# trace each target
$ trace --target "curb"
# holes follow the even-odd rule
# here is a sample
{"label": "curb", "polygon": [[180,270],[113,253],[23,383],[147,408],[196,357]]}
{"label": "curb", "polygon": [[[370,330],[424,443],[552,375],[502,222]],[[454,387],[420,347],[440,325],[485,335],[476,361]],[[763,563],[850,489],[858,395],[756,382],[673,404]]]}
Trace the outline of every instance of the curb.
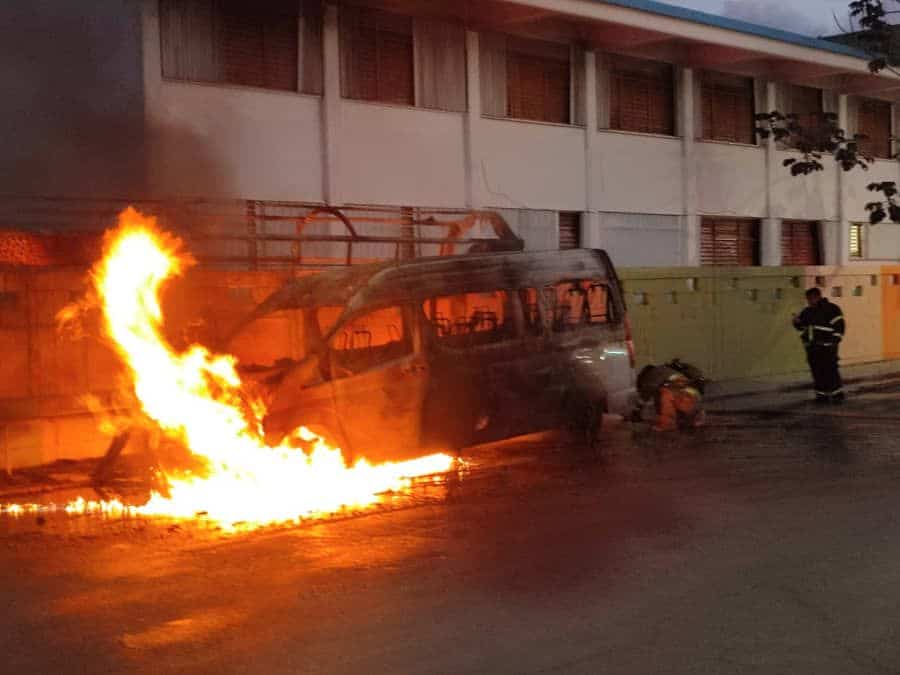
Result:
{"label": "curb", "polygon": [[[739,392],[717,394],[706,396],[705,399],[710,402],[725,401],[756,396],[784,393],[792,393],[804,391],[810,389],[812,383],[804,381]],[[875,384],[886,384],[900,382],[900,371],[892,371],[878,374],[843,378],[844,386],[856,389],[864,388],[864,385]]]}

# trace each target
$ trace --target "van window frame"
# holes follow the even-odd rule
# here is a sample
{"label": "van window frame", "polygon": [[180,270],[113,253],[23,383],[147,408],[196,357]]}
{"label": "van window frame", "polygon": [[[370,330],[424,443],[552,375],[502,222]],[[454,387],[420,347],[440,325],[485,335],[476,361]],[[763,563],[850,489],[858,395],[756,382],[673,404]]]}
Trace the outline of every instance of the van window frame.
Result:
{"label": "van window frame", "polygon": [[[404,359],[421,355],[421,338],[411,306],[408,302],[385,302],[362,307],[355,311],[342,315],[323,338],[323,363],[322,371],[327,380],[350,379],[375,370],[381,369]],[[401,313],[404,335],[407,336],[406,342],[410,345],[410,349],[401,355],[389,360],[383,361],[348,375],[336,376],[334,370],[332,341],[336,339],[344,327],[361,317],[389,308],[398,308]]]}
{"label": "van window frame", "polygon": [[[516,293],[522,321],[521,331],[523,339],[544,339],[552,334],[552,318],[541,287],[537,285],[526,285],[517,289]],[[538,312],[538,324],[542,330],[537,334],[528,332],[528,327],[525,321],[526,310],[522,294],[530,290],[536,291],[536,305]]]}
{"label": "van window frame", "polygon": [[573,334],[579,334],[584,331],[607,330],[615,329],[622,326],[625,316],[625,310],[624,303],[619,300],[620,288],[609,276],[597,277],[588,276],[579,278],[565,277],[544,285],[542,290],[551,289],[556,293],[556,287],[561,284],[575,284],[586,281],[605,286],[606,290],[606,302],[607,320],[603,322],[574,324],[570,330],[556,330],[555,326],[556,318],[555,307],[551,307],[545,294],[541,293],[541,298],[547,314],[546,328],[550,336],[563,336]]}
{"label": "van window frame", "polygon": [[[416,302],[416,312],[419,318],[422,337],[424,342],[427,335],[427,341],[431,348],[441,352],[464,353],[474,350],[487,350],[504,348],[533,336],[529,335],[525,329],[524,320],[524,313],[518,287],[500,287],[484,289],[469,289],[464,291],[448,292],[442,295],[421,297]],[[471,345],[463,347],[451,346],[442,343],[426,313],[425,308],[426,303],[439,297],[450,297],[472,293],[494,293],[503,292],[507,294],[509,307],[513,321],[513,334],[501,340],[480,344]]]}

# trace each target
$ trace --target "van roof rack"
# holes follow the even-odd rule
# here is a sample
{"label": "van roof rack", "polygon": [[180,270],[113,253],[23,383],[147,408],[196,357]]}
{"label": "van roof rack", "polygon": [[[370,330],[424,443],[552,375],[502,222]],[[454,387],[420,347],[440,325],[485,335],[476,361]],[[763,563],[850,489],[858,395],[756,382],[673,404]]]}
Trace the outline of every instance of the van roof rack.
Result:
{"label": "van roof rack", "polygon": [[160,200],[0,194],[0,244],[4,237],[26,238],[33,257],[5,260],[0,245],[0,264],[65,265],[92,263],[99,254],[101,233],[113,226],[119,213],[130,205],[147,215],[156,216],[161,226],[185,240],[199,263],[205,266],[238,269],[303,269],[316,270],[392,260],[399,261],[427,257],[461,255],[477,252],[522,251],[525,245],[499,213],[493,211],[352,205],[339,207],[303,202],[185,198]]}

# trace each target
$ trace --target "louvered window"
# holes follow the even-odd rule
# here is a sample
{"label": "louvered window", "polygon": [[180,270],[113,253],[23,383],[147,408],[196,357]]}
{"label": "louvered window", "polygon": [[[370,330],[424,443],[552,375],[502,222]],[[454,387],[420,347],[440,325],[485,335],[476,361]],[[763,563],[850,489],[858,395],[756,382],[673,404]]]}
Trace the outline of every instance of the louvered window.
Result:
{"label": "louvered window", "polygon": [[870,99],[859,99],[857,106],[857,132],[868,137],[858,143],[860,151],[877,158],[890,158],[892,154],[891,149],[891,124],[892,106],[888,102]]}
{"label": "louvered window", "polygon": [[751,144],[755,143],[754,118],[754,88],[753,79],[704,71],[702,75],[701,95],[702,107],[702,135],[703,139]]}
{"label": "louvered window", "polygon": [[[797,122],[805,136],[814,138],[817,130],[824,124],[822,91],[820,89],[793,85],[789,85],[787,95],[789,100],[786,112],[796,115]],[[789,145],[796,145],[796,138]]]}
{"label": "louvered window", "polygon": [[352,99],[414,105],[413,31],[411,18],[377,10],[358,7],[341,6],[340,10],[341,78],[343,96]]}
{"label": "louvered window", "polygon": [[849,256],[852,258],[863,258],[864,233],[864,226],[859,223],[850,223],[849,242]]}
{"label": "louvered window", "polygon": [[570,51],[568,45],[508,37],[506,56],[507,82],[507,116],[514,118],[568,124],[570,120],[570,84],[571,78]]}
{"label": "louvered window", "polygon": [[484,115],[565,124],[584,125],[584,52],[571,45],[517,37],[496,33],[482,33],[479,37],[480,55],[479,60],[482,110]]}
{"label": "louvered window", "polygon": [[559,212],[559,249],[573,249],[581,247],[580,217],[580,213],[576,212]]}
{"label": "louvered window", "polygon": [[759,220],[727,218],[703,218],[701,225],[701,265],[712,265],[751,266],[759,264],[759,237],[760,227]]}
{"label": "louvered window", "polygon": [[612,56],[609,61],[610,65],[610,128],[627,131],[674,135],[674,77],[673,68],[670,64],[621,56]]}
{"label": "louvered window", "polygon": [[239,85],[318,94],[322,92],[322,15],[320,2],[308,0],[261,0],[252,4],[237,0],[160,0],[160,26],[162,73],[168,79]]}
{"label": "louvered window", "polygon": [[359,6],[341,5],[339,11],[342,96],[350,99],[383,102],[453,111],[465,111],[467,107],[465,33],[464,26],[460,23],[420,17],[415,18]]}
{"label": "louvered window", "polygon": [[782,265],[821,265],[819,226],[816,221],[791,221],[787,220],[782,222]]}

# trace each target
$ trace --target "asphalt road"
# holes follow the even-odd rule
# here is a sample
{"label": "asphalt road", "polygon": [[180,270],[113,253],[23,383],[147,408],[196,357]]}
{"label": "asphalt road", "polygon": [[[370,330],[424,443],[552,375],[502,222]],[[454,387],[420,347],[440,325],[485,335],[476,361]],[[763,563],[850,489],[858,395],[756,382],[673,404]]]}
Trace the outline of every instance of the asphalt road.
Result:
{"label": "asphalt road", "polygon": [[838,408],[795,406],[768,413],[737,412],[710,416],[710,425],[696,434],[670,436],[620,429],[612,433],[601,460],[549,434],[472,451],[469,473],[448,485],[420,489],[366,515],[233,536],[190,525],[53,516],[46,519],[0,517],[0,672],[7,673],[626,673],[900,673],[900,390],[864,394]]}

